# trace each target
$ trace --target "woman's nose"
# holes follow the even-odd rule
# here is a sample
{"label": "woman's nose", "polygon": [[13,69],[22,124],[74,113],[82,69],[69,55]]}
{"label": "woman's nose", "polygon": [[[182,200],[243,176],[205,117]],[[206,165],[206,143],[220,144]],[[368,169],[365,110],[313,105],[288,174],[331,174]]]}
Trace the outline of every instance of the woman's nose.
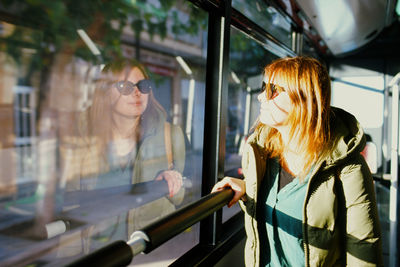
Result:
{"label": "woman's nose", "polygon": [[134,86],[134,88],[131,94],[131,95],[136,96],[140,96],[141,93],[138,87],[136,86]]}

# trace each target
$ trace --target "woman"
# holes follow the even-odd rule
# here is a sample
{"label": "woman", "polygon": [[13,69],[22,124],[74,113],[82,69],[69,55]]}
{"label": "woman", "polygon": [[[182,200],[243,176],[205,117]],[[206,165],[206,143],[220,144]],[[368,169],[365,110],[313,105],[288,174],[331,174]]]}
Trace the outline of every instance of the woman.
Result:
{"label": "woman", "polygon": [[334,266],[338,265],[361,266],[382,265],[380,229],[372,178],[367,165],[360,154],[365,144],[365,139],[362,129],[354,117],[341,109],[330,107],[330,82],[328,73],[324,66],[315,59],[304,57],[278,59],[264,68],[263,90],[258,97],[261,104],[259,117],[253,133],[248,139],[242,160],[242,164],[245,180],[226,177],[214,186],[213,191],[221,190],[226,187],[231,187],[235,193],[228,207],[239,201],[245,213],[245,225],[247,236],[245,251],[246,266]]}
{"label": "woman", "polygon": [[[152,196],[154,189],[148,187],[129,203],[119,203],[125,206],[138,207],[126,210],[126,214],[118,214],[118,218],[109,214],[94,227],[89,228],[83,235],[83,246],[91,249],[104,246],[104,242],[95,245],[96,240],[108,241],[118,239],[127,239],[133,231],[142,228],[152,222],[174,211],[176,206],[182,202],[184,195],[184,189],[182,185],[182,176],[185,160],[185,143],[183,134],[180,128],[166,122],[166,112],[153,96],[153,86],[143,65],[133,60],[119,60],[105,66],[102,71],[94,92],[92,105],[87,111],[80,115],[79,122],[79,138],[66,137],[60,146],[63,165],[63,178],[66,182],[66,191],[103,189],[140,183],[143,189],[147,182],[165,180],[168,186],[169,193],[166,197]],[[87,238],[91,238],[90,245],[85,245]],[[76,247],[76,252],[81,252],[82,248]],[[136,194],[134,186],[132,196]]]}

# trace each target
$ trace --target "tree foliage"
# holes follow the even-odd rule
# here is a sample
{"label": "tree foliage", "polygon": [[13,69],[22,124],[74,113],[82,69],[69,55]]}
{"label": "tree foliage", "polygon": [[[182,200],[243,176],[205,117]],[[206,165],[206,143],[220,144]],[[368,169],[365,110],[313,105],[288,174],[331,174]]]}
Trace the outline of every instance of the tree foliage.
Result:
{"label": "tree foliage", "polygon": [[[139,40],[142,33],[147,32],[151,38],[158,36],[163,39],[170,35],[175,38],[181,34],[197,35],[206,24],[205,12],[201,12],[192,4],[181,5],[181,0],[89,0],[82,1],[72,0],[3,0],[0,4],[0,10],[6,10],[9,25],[12,29],[9,33],[0,37],[0,50],[5,52],[14,59],[17,64],[23,65],[23,51],[28,48],[34,52],[30,61],[31,68],[40,69],[51,63],[52,55],[62,52],[94,62],[102,61],[122,55],[122,43],[128,27],[134,35],[129,37]],[[84,29],[90,38],[94,41],[101,51],[102,57],[96,57],[87,47],[77,33],[77,29]],[[186,12],[188,20],[183,22],[180,18]],[[184,8],[183,12],[177,8]]]}

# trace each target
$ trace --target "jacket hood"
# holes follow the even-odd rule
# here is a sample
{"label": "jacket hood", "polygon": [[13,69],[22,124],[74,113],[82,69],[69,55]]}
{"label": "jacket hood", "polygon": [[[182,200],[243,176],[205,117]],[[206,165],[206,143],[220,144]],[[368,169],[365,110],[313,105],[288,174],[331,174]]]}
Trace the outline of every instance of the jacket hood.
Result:
{"label": "jacket hood", "polygon": [[331,122],[330,124],[334,149],[326,159],[326,169],[333,165],[338,165],[345,161],[349,158],[358,154],[365,148],[366,140],[362,128],[359,123],[353,115],[339,108],[333,107],[331,109]]}
{"label": "jacket hood", "polygon": [[[325,169],[338,165],[347,160],[348,158],[360,153],[364,149],[366,141],[363,130],[359,123],[353,115],[339,108],[331,107],[330,122],[330,128],[331,132],[333,149],[332,149],[330,154],[321,159],[317,164],[325,161]],[[260,147],[264,147],[265,139],[269,130],[269,126],[263,126],[258,131],[253,133],[248,139],[248,143],[255,143]],[[260,151],[264,151],[264,149],[260,149]]]}

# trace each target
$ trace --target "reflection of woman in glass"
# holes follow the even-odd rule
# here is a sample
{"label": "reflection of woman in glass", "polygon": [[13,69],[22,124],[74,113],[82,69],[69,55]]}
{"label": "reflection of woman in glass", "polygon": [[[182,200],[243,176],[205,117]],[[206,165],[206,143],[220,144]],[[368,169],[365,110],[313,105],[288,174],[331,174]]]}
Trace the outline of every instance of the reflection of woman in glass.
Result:
{"label": "reflection of woman in glass", "polygon": [[[115,169],[126,170],[130,171],[132,175],[126,175],[118,180],[113,179],[110,184],[98,178],[96,187],[113,186],[120,184],[145,182],[155,178],[158,180],[165,179],[168,184],[170,196],[175,195],[182,186],[182,172],[184,161],[184,142],[183,135],[179,128],[166,124],[166,114],[164,110],[154,97],[152,90],[152,84],[143,66],[133,61],[116,61],[106,66],[102,71],[102,76],[94,95],[93,105],[89,111],[89,136],[97,137],[99,141],[99,148],[102,154],[108,157],[107,164]],[[169,162],[167,156],[168,144],[164,144],[166,131],[173,131],[170,135],[173,139],[171,143],[175,151],[174,156],[174,166],[168,166]]]}
{"label": "reflection of woman in glass", "polygon": [[[157,180],[166,180],[168,187],[169,195],[165,197],[154,197],[149,203],[145,203],[143,199],[148,199],[152,193],[151,188],[147,188],[146,196],[138,195],[137,201],[145,205],[129,210],[129,203],[114,203],[119,206],[126,204],[127,217],[119,218],[119,222],[126,222],[126,229],[128,236],[135,230],[140,228],[173,211],[176,205],[182,203],[184,192],[182,185],[182,175],[185,159],[185,146],[183,133],[180,128],[166,122],[166,114],[163,108],[155,99],[152,91],[153,86],[144,67],[134,60],[120,60],[105,66],[102,71],[94,93],[92,106],[81,117],[79,123],[82,138],[75,140],[74,150],[67,147],[62,150],[64,166],[63,174],[67,191],[103,189],[118,186],[142,183]],[[115,220],[111,219],[109,223],[103,222],[102,224],[115,225]],[[91,234],[100,233],[93,228]],[[98,228],[108,228],[104,225]]]}
{"label": "reflection of woman in glass", "polygon": [[216,184],[213,190],[217,191],[229,186],[236,192],[229,207],[239,200],[245,212],[245,223],[247,238],[245,253],[247,266],[372,266],[382,265],[382,254],[380,230],[372,177],[367,165],[360,153],[365,145],[365,138],[362,129],[354,117],[341,109],[330,107],[330,82],[328,73],[324,66],[315,59],[303,57],[278,59],[265,68],[263,90],[258,98],[261,104],[259,120],[252,135],[248,139],[242,160],[242,164],[245,180],[227,177]]}

